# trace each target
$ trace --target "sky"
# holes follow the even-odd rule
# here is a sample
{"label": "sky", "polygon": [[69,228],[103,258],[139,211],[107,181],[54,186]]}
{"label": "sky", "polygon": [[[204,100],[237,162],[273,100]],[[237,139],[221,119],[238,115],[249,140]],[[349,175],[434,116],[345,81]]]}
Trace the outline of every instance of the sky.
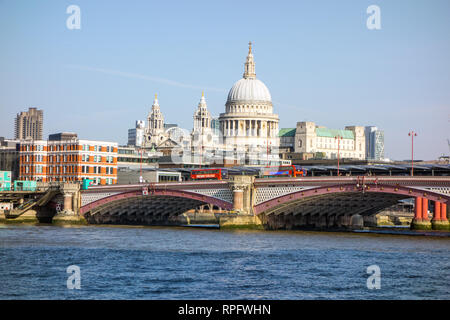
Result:
{"label": "sky", "polygon": [[[271,92],[275,112],[280,116],[280,128],[295,127],[297,121],[312,121],[319,125],[337,129],[350,125],[375,125],[385,132],[385,156],[393,160],[411,159],[411,139],[407,134],[412,130],[418,133],[414,143],[414,159],[432,160],[450,152],[447,141],[450,137],[450,0],[402,0],[390,1],[374,0],[284,1],[244,0],[126,1],[75,0],[67,1],[0,0],[0,135],[13,139],[15,114],[34,106],[44,110],[44,139],[51,133],[66,131],[75,132],[83,139],[110,141],[126,144],[128,128],[133,128],[136,120],[146,120],[156,92],[166,122],[191,130],[193,123],[192,117],[204,90],[209,110],[215,117],[224,111],[228,90],[242,77],[249,41],[253,42],[257,78],[264,82]],[[65,11],[70,4],[79,6],[81,14],[80,29],[67,29],[66,22],[70,15]],[[370,4],[380,7],[381,30],[369,30],[366,24]]]}

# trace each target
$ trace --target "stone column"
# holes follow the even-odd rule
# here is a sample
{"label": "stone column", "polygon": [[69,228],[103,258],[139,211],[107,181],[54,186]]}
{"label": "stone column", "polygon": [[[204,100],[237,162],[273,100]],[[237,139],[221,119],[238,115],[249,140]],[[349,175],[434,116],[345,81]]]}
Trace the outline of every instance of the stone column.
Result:
{"label": "stone column", "polygon": [[67,213],[73,213],[72,198],[72,193],[68,192],[64,192],[63,195],[64,202],[63,206],[63,210]]}
{"label": "stone column", "polygon": [[232,187],[233,195],[233,209],[237,211],[242,211],[244,207],[243,199],[245,198],[243,197],[244,191],[244,187],[242,186],[234,186]]}

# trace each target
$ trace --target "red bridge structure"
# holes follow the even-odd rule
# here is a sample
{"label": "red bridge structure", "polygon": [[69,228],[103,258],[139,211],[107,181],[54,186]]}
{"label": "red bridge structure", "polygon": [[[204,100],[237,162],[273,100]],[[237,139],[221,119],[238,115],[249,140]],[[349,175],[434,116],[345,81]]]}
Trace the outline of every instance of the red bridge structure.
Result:
{"label": "red bridge structure", "polygon": [[376,213],[395,204],[401,199],[415,198],[415,215],[411,227],[425,230],[436,229],[449,230],[450,177],[410,177],[406,176],[360,177],[316,177],[260,179],[250,176],[232,176],[230,180],[223,181],[194,181],[130,185],[96,186],[80,192],[79,213],[83,215],[89,223],[103,223],[161,225],[186,223],[186,211],[207,205],[228,213],[217,216],[219,223],[244,224],[259,224],[269,229],[316,228],[361,228],[372,224]]}

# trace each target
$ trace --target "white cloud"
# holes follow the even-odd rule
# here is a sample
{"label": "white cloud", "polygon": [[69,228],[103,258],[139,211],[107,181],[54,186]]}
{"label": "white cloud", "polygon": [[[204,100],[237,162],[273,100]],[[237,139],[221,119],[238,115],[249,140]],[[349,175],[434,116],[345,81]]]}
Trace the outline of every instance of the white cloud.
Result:
{"label": "white cloud", "polygon": [[65,67],[81,70],[97,72],[112,75],[130,78],[151,81],[173,86],[198,90],[204,90],[220,92],[226,92],[226,90],[221,88],[208,87],[204,86],[195,85],[187,84],[172,80],[158,77],[144,75],[135,73],[125,72],[114,70],[85,66],[77,65],[65,65]]}

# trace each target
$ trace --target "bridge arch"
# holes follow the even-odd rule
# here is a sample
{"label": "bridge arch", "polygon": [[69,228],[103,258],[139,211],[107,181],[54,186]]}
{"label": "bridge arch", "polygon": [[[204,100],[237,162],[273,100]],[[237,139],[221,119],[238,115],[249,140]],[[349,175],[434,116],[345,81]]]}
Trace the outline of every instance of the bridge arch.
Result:
{"label": "bridge arch", "polygon": [[183,190],[174,190],[160,189],[156,188],[148,191],[148,195],[143,195],[142,190],[134,190],[112,195],[92,202],[81,207],[79,212],[91,223],[150,224],[170,224],[170,221],[176,221],[181,214],[187,211],[198,207],[205,204],[210,204],[228,210],[233,209],[233,204],[229,202],[213,197]]}
{"label": "bridge arch", "polygon": [[[435,192],[417,188],[397,185],[383,184],[370,184],[363,187],[356,184],[340,184],[338,185],[330,185],[301,190],[274,198],[254,206],[254,213],[258,215],[261,214],[271,214],[275,212],[280,212],[283,208],[287,209],[300,203],[317,200],[318,201],[338,195],[342,194],[351,195],[384,195],[385,199],[391,198],[391,201],[387,201],[387,204],[406,198],[421,197],[433,201],[450,204],[450,196]],[[384,206],[377,206],[377,211],[381,210]],[[371,213],[375,213],[375,210],[366,210]]]}

